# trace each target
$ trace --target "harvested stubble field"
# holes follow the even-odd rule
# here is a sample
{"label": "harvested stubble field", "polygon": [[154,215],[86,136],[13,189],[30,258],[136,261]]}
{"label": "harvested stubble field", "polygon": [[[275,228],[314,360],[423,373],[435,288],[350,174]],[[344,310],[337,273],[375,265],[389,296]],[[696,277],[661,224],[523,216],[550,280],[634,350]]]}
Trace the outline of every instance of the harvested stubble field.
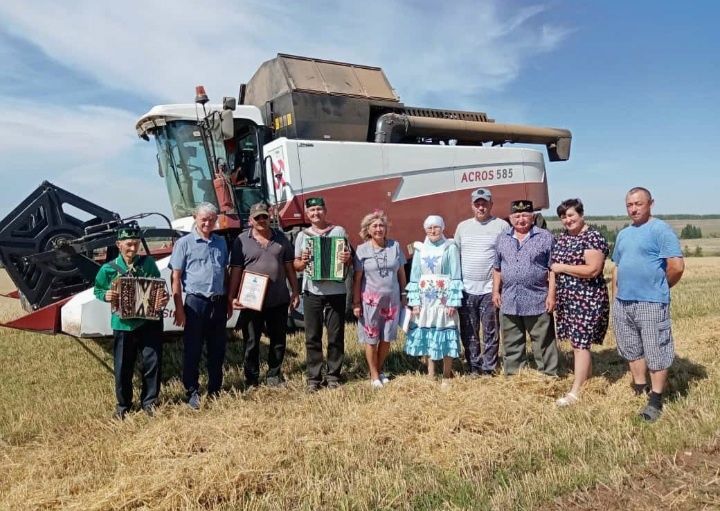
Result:
{"label": "harvested stubble field", "polygon": [[[715,452],[720,424],[720,258],[689,259],[685,277],[673,291],[673,318],[678,357],[671,374],[670,400],[662,420],[650,426],[634,417],[644,401],[631,395],[626,366],[617,356],[611,334],[603,346],[594,348],[595,376],[589,383],[581,403],[571,409],[557,410],[553,400],[569,388],[572,375],[550,380],[530,371],[517,377],[474,380],[458,377],[447,391],[420,373],[416,362],[405,357],[397,344],[388,363],[395,377],[386,389],[371,391],[353,327],[347,327],[347,386],[307,396],[303,391],[304,350],[301,333],[291,336],[285,368],[290,384],[282,390],[262,388],[249,393],[241,393],[240,341],[230,343],[225,394],[214,402],[204,402],[201,412],[193,412],[182,405],[178,370],[181,342],[166,343],[162,405],[155,419],[138,413],[121,423],[109,419],[113,408],[110,343],[0,329],[0,427],[2,458],[0,465],[0,509],[530,509],[534,507],[600,509],[691,509],[720,507],[720,480],[717,466],[679,464],[674,452]],[[658,480],[665,484],[645,486],[639,482]],[[14,312],[2,303],[4,317]]]}

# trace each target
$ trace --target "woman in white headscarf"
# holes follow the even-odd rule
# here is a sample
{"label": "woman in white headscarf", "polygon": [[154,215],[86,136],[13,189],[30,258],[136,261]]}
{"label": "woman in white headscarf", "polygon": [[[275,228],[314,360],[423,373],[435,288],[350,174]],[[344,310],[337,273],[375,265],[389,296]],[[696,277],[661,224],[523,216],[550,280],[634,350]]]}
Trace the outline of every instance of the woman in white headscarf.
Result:
{"label": "woman in white headscarf", "polygon": [[428,375],[435,376],[435,361],[443,360],[443,378],[452,378],[452,359],[459,357],[460,343],[457,308],[462,304],[462,286],[459,252],[453,241],[446,238],[443,233],[445,225],[441,216],[430,215],[423,224],[426,234],[425,242],[416,242],[409,282],[406,288],[408,295],[408,304],[413,310],[413,316],[406,339],[405,352],[412,356],[427,357]]}

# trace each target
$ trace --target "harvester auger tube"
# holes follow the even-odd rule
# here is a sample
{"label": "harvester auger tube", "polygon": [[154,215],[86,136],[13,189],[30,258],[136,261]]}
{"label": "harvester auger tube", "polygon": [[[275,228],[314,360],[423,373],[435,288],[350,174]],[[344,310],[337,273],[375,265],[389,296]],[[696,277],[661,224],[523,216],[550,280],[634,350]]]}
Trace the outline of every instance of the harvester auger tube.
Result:
{"label": "harvester auger tube", "polygon": [[394,113],[388,113],[379,117],[376,123],[375,143],[397,143],[407,136],[453,138],[461,141],[478,142],[491,142],[495,145],[506,143],[518,143],[541,144],[546,146],[550,161],[565,161],[569,159],[572,136],[570,131],[565,129],[538,127],[526,125],[507,124],[452,118],[443,118],[416,116]]}

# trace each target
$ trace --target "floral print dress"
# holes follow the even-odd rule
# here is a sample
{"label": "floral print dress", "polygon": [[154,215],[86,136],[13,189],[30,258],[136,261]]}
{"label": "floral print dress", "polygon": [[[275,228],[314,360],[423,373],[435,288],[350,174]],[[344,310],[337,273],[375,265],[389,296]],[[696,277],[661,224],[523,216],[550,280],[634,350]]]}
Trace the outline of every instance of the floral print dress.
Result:
{"label": "floral print dress", "polygon": [[417,243],[407,290],[408,294],[408,303],[409,307],[420,306],[420,316],[414,316],[406,337],[405,352],[412,356],[428,356],[433,360],[440,360],[446,357],[458,358],[460,350],[457,309],[450,315],[448,307],[459,308],[462,302],[462,285],[459,252],[454,242],[444,239],[436,243],[429,242]]}
{"label": "floral print dress", "polygon": [[[581,278],[562,273],[556,276],[556,311],[557,337],[562,340],[569,340],[574,348],[589,349],[592,344],[602,344],[608,327],[609,303],[607,287],[602,273],[594,278]],[[609,251],[608,244],[602,235],[595,229],[589,228],[575,236],[565,232],[558,237],[552,255],[552,262],[573,265],[585,265],[584,250],[600,250],[607,258]]]}
{"label": "floral print dress", "polygon": [[400,267],[404,265],[406,260],[398,242],[393,240],[387,240],[385,247],[380,249],[374,247],[371,240],[358,246],[354,257],[354,270],[363,272],[361,287],[361,291],[363,314],[358,321],[358,338],[360,343],[376,344],[380,341],[388,342],[396,340],[401,307],[400,288],[397,273]]}

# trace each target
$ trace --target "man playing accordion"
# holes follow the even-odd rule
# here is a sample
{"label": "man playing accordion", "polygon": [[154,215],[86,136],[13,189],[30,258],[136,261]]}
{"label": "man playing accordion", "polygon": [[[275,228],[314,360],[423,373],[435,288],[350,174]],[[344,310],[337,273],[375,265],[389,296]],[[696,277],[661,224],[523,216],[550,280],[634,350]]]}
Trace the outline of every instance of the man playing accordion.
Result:
{"label": "man playing accordion", "polygon": [[323,353],[322,340],[323,323],[326,324],[328,336],[327,353],[327,367],[325,379],[328,388],[337,388],[340,384],[342,366],[344,358],[344,332],[346,301],[346,285],[344,281],[347,266],[351,263],[351,254],[346,242],[334,256],[338,257],[330,266],[339,265],[342,270],[342,278],[319,278],[307,274],[308,266],[320,264],[315,258],[319,254],[311,254],[308,244],[308,238],[331,237],[347,238],[345,228],[327,222],[325,202],[322,197],[310,197],[305,202],[305,210],[306,216],[311,225],[299,233],[296,239],[294,269],[299,272],[306,272],[302,283],[307,362],[307,388],[310,393],[320,389],[322,382]]}
{"label": "man playing accordion", "polygon": [[[113,348],[114,362],[115,389],[117,402],[115,414],[116,418],[123,419],[132,406],[133,395],[132,380],[137,354],[140,353],[142,368],[142,386],[140,398],[142,408],[148,415],[153,415],[161,384],[162,328],[162,314],[155,319],[143,319],[137,318],[123,319],[119,306],[120,296],[115,283],[119,277],[144,277],[159,278],[160,274],[155,262],[151,257],[138,255],[140,244],[140,230],[135,227],[126,227],[118,230],[116,245],[120,252],[117,258],[102,265],[96,276],[94,291],[95,296],[102,301],[110,302],[112,307],[111,324],[114,336],[114,344]],[[156,305],[161,308],[167,304],[169,298],[164,289],[157,299]]]}

